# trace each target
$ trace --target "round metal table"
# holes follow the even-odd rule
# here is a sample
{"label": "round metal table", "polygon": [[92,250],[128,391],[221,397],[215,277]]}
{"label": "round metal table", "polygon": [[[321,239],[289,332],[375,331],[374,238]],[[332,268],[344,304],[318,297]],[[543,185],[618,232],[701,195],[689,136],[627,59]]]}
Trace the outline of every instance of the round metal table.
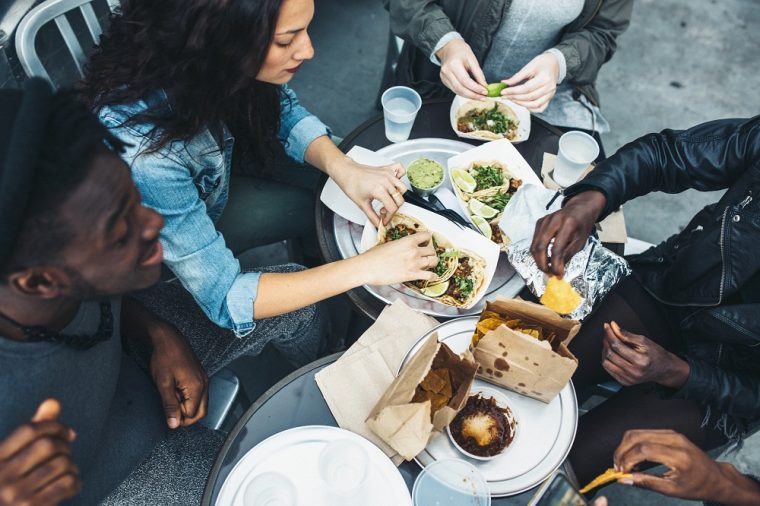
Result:
{"label": "round metal table", "polygon": [[[207,506],[215,504],[218,495],[225,480],[236,464],[249,450],[265,439],[284,430],[304,425],[320,425],[337,426],[335,421],[317,386],[314,376],[320,370],[336,361],[342,355],[338,353],[316,361],[294,372],[276,384],[256,401],[245,413],[228,436],[208,477],[201,504]],[[526,505],[534,492],[529,491],[522,494],[506,498],[492,498],[492,506]],[[410,490],[416,477],[421,470],[415,462],[405,462],[398,468]]]}
{"label": "round metal table", "polygon": [[[433,137],[464,141],[478,146],[483,143],[458,138],[451,128],[449,120],[450,99],[432,99],[424,102],[416,118],[410,139]],[[529,139],[514,145],[537,174],[542,165],[544,152],[554,153],[558,152],[558,141],[563,132],[555,127],[536,117],[531,117],[531,131]],[[371,150],[377,150],[390,144],[385,136],[383,116],[380,114],[361,125],[349,134],[340,145],[340,149],[345,152],[358,145]],[[317,199],[315,212],[316,220],[316,231],[320,249],[325,263],[342,259],[335,240],[333,223],[334,213]],[[374,297],[361,286],[346,293],[349,299],[362,315],[374,321],[385,306],[383,302]]]}

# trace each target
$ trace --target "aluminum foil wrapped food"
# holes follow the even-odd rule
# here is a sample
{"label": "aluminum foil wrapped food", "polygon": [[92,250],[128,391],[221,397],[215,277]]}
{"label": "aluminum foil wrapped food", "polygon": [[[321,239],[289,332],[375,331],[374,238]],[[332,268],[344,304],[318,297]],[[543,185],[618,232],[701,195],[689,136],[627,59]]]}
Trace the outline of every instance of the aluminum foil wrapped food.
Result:
{"label": "aluminum foil wrapped food", "polygon": [[[579,252],[566,264],[564,279],[568,281],[576,292],[581,295],[582,301],[578,308],[568,316],[576,320],[582,320],[591,313],[594,306],[603,300],[606,296],[622,279],[631,274],[630,266],[625,259],[615,254],[603,246],[598,239],[591,237],[584,248]],[[531,239],[524,239],[510,246],[507,253],[510,262],[517,272],[525,281],[532,293],[539,297],[543,296],[548,278],[546,274],[539,269],[530,251]]]}

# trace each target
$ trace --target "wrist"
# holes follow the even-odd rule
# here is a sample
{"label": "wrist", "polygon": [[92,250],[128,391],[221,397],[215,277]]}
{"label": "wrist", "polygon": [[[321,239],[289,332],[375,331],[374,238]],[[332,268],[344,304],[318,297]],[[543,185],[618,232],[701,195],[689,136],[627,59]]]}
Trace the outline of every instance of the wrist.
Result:
{"label": "wrist", "polygon": [[344,271],[343,276],[348,282],[350,290],[368,284],[373,284],[373,267],[371,264],[369,254],[367,252],[342,261],[344,266]]}
{"label": "wrist", "polygon": [[739,472],[736,467],[729,463],[719,462],[717,464],[720,471],[721,480],[713,494],[705,498],[706,500],[734,506],[755,505],[760,503],[760,483]]}
{"label": "wrist", "polygon": [[442,48],[438,50],[435,54],[441,62],[442,65],[446,62],[447,56],[461,44],[466,44],[461,38],[456,38],[446,43]]}
{"label": "wrist", "polygon": [[666,370],[665,377],[658,382],[660,385],[677,390],[681,388],[687,381],[690,374],[690,367],[687,361],[684,360],[673,353],[669,353],[670,361],[669,367]]}
{"label": "wrist", "polygon": [[351,159],[343,153],[341,153],[333,157],[325,163],[325,171],[327,175],[337,182],[341,181],[350,173],[353,168]]}
{"label": "wrist", "polygon": [[149,325],[146,329],[150,342],[154,350],[161,349],[173,342],[177,335],[176,331],[173,326],[160,320],[156,320]]}
{"label": "wrist", "polygon": [[601,192],[597,190],[587,190],[571,196],[567,199],[563,207],[578,208],[589,215],[593,219],[593,223],[598,222],[606,206],[607,202],[606,196]]}

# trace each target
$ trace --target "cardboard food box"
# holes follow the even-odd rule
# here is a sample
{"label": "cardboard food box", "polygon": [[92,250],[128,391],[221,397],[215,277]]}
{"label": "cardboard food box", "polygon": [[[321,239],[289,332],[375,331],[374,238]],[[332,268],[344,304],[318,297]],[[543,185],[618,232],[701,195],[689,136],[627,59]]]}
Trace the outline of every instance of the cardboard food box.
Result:
{"label": "cardboard food box", "polygon": [[[426,447],[433,430],[439,431],[448,425],[465,405],[478,366],[469,351],[459,356],[444,344],[438,342],[437,334],[432,334],[402,370],[374,407],[367,420],[367,424],[372,431],[406,460],[411,460]],[[432,401],[413,402],[419,386],[441,385],[436,372],[442,369],[448,370],[450,381],[451,397],[449,401],[431,414]]]}
{"label": "cardboard food box", "polygon": [[499,298],[495,301],[488,302],[479,322],[483,322],[489,317],[488,312],[495,312],[503,320],[519,320],[520,324],[535,328],[539,327],[546,336],[555,336],[549,341],[540,341],[531,335],[511,329],[505,323],[481,336],[475,347],[471,344],[470,349],[479,365],[477,377],[535,399],[548,403],[564,388],[577,368],[578,362],[567,346],[580,329],[579,321],[565,319],[544,306],[521,300]]}

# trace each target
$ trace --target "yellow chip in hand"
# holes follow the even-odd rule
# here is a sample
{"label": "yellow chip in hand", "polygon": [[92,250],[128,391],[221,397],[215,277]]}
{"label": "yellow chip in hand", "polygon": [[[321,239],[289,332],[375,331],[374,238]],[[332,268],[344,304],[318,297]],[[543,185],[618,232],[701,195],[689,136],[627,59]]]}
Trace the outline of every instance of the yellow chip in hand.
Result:
{"label": "yellow chip in hand", "polygon": [[610,468],[600,475],[587,485],[579,491],[581,494],[585,494],[594,489],[601,486],[611,482],[616,481],[622,478],[626,478],[631,477],[631,475],[623,472],[617,471],[612,468]]}
{"label": "yellow chip in hand", "polygon": [[570,314],[578,308],[582,301],[581,297],[572,287],[569,282],[557,277],[551,277],[547,283],[545,291],[540,300],[541,303],[547,307],[562,315]]}

